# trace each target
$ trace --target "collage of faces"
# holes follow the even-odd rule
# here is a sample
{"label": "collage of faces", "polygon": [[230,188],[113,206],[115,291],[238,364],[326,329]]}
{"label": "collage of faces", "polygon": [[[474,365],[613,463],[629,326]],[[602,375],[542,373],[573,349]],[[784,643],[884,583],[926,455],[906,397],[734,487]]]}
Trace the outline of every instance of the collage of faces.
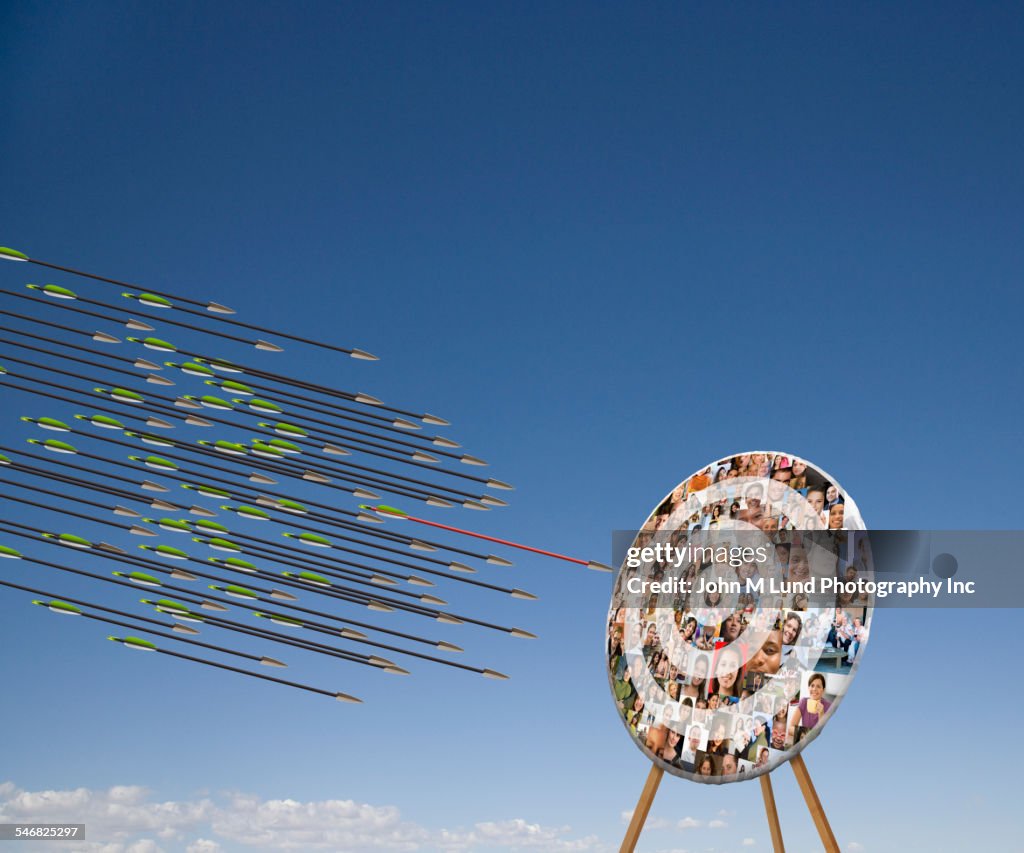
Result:
{"label": "collage of faces", "polygon": [[[871,614],[870,602],[834,596],[828,601],[798,593],[752,595],[719,592],[659,594],[640,599],[625,592],[629,578],[658,576],[658,565],[631,569],[624,564],[618,574],[607,626],[608,675],[618,712],[635,743],[666,771],[698,781],[717,783],[743,780],[774,769],[816,736],[845,692],[867,638]],[[862,529],[856,506],[833,480],[804,461],[785,454],[753,453],[718,461],[684,482],[655,511],[633,541],[640,547],[660,541],[678,545],[697,538],[693,532],[717,528],[716,537],[757,535],[770,545],[770,560],[727,567],[733,578],[766,573],[785,582],[829,575],[844,578],[871,571],[862,539],[846,542],[843,530]],[[704,562],[679,567],[678,576],[691,579],[693,590],[725,567]],[[800,530],[837,531],[824,535],[840,542],[834,550],[812,546]]]}

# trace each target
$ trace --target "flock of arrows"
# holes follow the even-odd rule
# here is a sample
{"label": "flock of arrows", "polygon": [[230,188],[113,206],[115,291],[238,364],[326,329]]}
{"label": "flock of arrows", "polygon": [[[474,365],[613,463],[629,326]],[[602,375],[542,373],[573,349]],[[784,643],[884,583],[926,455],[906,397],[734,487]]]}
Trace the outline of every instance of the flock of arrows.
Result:
{"label": "flock of arrows", "polygon": [[[453,611],[435,592],[467,585],[517,599],[536,599],[530,592],[480,579],[495,568],[513,566],[507,558],[450,543],[478,540],[610,572],[607,566],[417,517],[382,500],[476,510],[505,506],[506,483],[476,473],[485,464],[449,438],[423,431],[450,425],[441,417],[391,406],[371,395],[334,388],[227,359],[214,352],[227,341],[267,353],[283,352],[280,339],[363,361],[377,360],[372,354],[242,322],[228,306],[134,285],[29,257],[13,249],[0,248],[0,257],[88,280],[88,288],[115,287],[126,304],[109,304],[58,284],[27,284],[26,293],[0,289],[0,385],[62,406],[61,416],[22,417],[41,431],[23,447],[0,445],[0,492],[7,508],[23,506],[56,516],[53,529],[0,519],[0,556],[35,568],[23,578],[9,572],[0,577],[0,589],[34,597],[31,604],[112,627],[110,639],[129,649],[160,654],[348,702],[362,701],[353,695],[285,679],[250,667],[284,668],[287,653],[300,651],[401,675],[407,659],[504,680],[502,673],[456,660],[463,648],[448,641],[388,627],[388,614],[400,613],[447,625],[469,624],[522,639],[534,634]],[[68,574],[90,579],[99,593],[113,585],[144,590],[137,613],[60,593],[60,578]],[[208,641],[220,631],[282,647],[273,657]],[[109,537],[125,544],[129,535],[145,539],[135,550],[73,532],[82,523],[111,530]],[[187,332],[195,351],[155,336],[160,325]],[[52,546],[52,560],[22,554],[19,539]],[[95,321],[129,330],[135,337],[93,329]],[[407,524],[423,530],[423,536],[407,535]]]}

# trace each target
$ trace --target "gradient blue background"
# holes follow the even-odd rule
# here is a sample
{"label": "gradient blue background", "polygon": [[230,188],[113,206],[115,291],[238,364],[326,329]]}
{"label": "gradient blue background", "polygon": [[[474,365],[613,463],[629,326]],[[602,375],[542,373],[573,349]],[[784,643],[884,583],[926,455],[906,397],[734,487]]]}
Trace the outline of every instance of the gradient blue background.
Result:
{"label": "gradient blue background", "polygon": [[[241,317],[376,351],[383,361],[370,365],[294,348],[283,359],[305,375],[450,417],[453,435],[518,487],[507,511],[439,516],[585,557],[607,559],[611,529],[634,526],[679,479],[722,455],[765,446],[802,454],[838,476],[873,527],[1017,528],[1021,406],[1020,281],[1024,252],[1024,20],[1011,6],[953,4],[699,8],[695,6],[519,3],[483,10],[464,4],[3,3],[0,242],[45,259],[247,307]],[[139,784],[176,799],[202,788],[308,800],[338,798],[398,806],[405,818],[438,828],[520,817],[617,844],[648,767],[620,729],[606,686],[601,642],[610,578],[526,557],[509,574],[543,598],[539,604],[451,596],[542,635],[533,645],[468,629],[461,635],[475,660],[511,674],[508,684],[422,667],[406,680],[318,662],[308,671],[368,700],[358,709],[128,653],[102,640],[103,627],[54,619],[1,591],[0,777],[28,790]],[[860,674],[838,716],[806,756],[839,838],[871,850],[1020,850],[1017,753],[1023,696],[1014,664],[1020,611],[882,611]],[[653,813],[671,819],[732,811],[727,830],[651,831],[642,849],[737,849],[748,835],[769,846],[757,785],[705,788],[667,779]],[[790,849],[815,850],[817,836],[787,772],[775,783]],[[34,435],[15,415],[54,413],[55,406],[3,392],[5,443]],[[11,264],[0,269],[4,289],[47,279],[113,300],[114,292]],[[5,500],[5,517],[42,518]]]}

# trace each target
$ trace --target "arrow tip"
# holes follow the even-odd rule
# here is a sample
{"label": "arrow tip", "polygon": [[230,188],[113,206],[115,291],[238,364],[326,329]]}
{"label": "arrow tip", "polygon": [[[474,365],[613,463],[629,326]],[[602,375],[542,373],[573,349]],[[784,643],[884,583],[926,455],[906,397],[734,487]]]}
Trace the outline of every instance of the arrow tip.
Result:
{"label": "arrow tip", "polygon": [[488,555],[485,561],[490,564],[505,567],[512,567],[515,563],[502,557],[494,555]]}
{"label": "arrow tip", "polygon": [[352,349],[350,352],[350,357],[360,360],[373,361],[379,360],[379,358],[373,354],[360,349]]}
{"label": "arrow tip", "polygon": [[451,508],[453,505],[449,502],[431,495],[424,501],[427,505],[442,508]]}
{"label": "arrow tip", "polygon": [[273,658],[265,656],[260,659],[260,664],[266,666],[280,668],[286,668],[287,664]]}
{"label": "arrow tip", "polygon": [[283,347],[268,341],[258,339],[253,345],[258,350],[272,352],[282,352],[284,351]]}
{"label": "arrow tip", "polygon": [[508,503],[502,499],[489,495],[484,495],[480,497],[480,501],[488,506],[503,507],[507,507]]}
{"label": "arrow tip", "polygon": [[439,426],[450,426],[451,424],[449,420],[427,413],[426,413],[421,416],[420,420],[424,423]]}
{"label": "arrow tip", "polygon": [[446,641],[438,641],[435,646],[438,650],[456,653],[460,653],[464,651],[462,647]]}
{"label": "arrow tip", "polygon": [[361,704],[362,700],[354,696],[340,692],[339,692],[334,695],[336,700],[344,703]]}
{"label": "arrow tip", "polygon": [[466,573],[476,573],[476,569],[466,564],[456,561],[451,561],[449,564],[449,568],[455,571]]}
{"label": "arrow tip", "polygon": [[355,394],[355,401],[363,404],[377,406],[383,405],[383,401],[374,396],[360,392]]}
{"label": "arrow tip", "polygon": [[522,629],[513,628],[508,631],[512,637],[530,639],[537,639],[537,635]]}
{"label": "arrow tip", "polygon": [[608,573],[614,572],[613,568],[602,563],[594,561],[589,561],[586,567],[591,570]]}
{"label": "arrow tip", "polygon": [[508,676],[502,673],[489,669],[484,669],[481,673],[484,677],[499,680],[508,680]]}
{"label": "arrow tip", "polygon": [[224,314],[236,314],[235,310],[222,304],[211,301],[206,304],[207,310],[213,313]]}

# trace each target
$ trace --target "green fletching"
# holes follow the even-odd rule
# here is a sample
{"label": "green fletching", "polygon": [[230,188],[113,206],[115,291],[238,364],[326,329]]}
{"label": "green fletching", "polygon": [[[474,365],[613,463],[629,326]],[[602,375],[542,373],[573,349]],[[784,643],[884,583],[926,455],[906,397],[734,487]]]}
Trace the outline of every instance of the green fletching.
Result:
{"label": "green fletching", "polygon": [[73,299],[77,299],[77,294],[73,291],[64,287],[52,284],[48,284],[41,286],[29,286],[46,294],[60,298]]}
{"label": "green fletching", "polygon": [[275,458],[280,458],[284,456],[284,451],[276,447],[273,447],[259,440],[253,440],[251,450],[253,454],[267,456]]}
{"label": "green fletching", "polygon": [[203,395],[197,399],[200,403],[208,407],[217,408],[232,409],[233,407],[231,403],[218,397],[210,395]]}
{"label": "green fletching", "polygon": [[169,342],[153,337],[147,337],[142,339],[135,339],[144,346],[151,349],[170,352],[177,352],[176,346]]}
{"label": "green fletching", "polygon": [[287,499],[278,499],[277,503],[282,509],[305,513],[309,511],[303,504]]}
{"label": "green fletching", "polygon": [[167,545],[159,545],[153,550],[157,553],[168,557],[182,559],[188,559],[190,554],[180,549]]}
{"label": "green fletching", "polygon": [[328,538],[312,533],[304,532],[297,537],[304,543],[328,547],[332,544]]}
{"label": "green fletching", "polygon": [[78,451],[69,443],[53,439],[49,439],[41,443],[43,447],[54,452],[69,453],[75,454]]}
{"label": "green fletching", "polygon": [[22,554],[14,548],[7,547],[9,546],[0,545],[0,558],[17,559],[22,559]]}
{"label": "green fletching", "polygon": [[311,572],[306,571],[302,571],[295,576],[302,580],[325,585],[327,586],[331,586],[330,582],[327,578]]}
{"label": "green fletching", "polygon": [[95,425],[112,428],[121,429],[125,428],[124,424],[114,418],[98,414],[94,414],[89,416],[80,416],[90,421]]}
{"label": "green fletching", "polygon": [[259,424],[262,426],[271,426],[278,433],[301,437],[308,437],[308,431],[298,426],[280,422],[272,425],[266,424]]}
{"label": "green fletching", "polygon": [[153,455],[149,455],[142,460],[148,465],[156,467],[166,468],[172,470],[178,470],[178,465],[172,461]]}
{"label": "green fletching", "polygon": [[270,520],[271,516],[261,509],[246,505],[241,505],[235,508],[236,514],[247,517],[265,520]]}
{"label": "green fletching", "polygon": [[155,606],[159,609],[164,611],[175,612],[188,613],[190,612],[186,605],[180,603],[169,599],[161,599],[155,602],[151,601],[145,602]]}
{"label": "green fletching", "polygon": [[229,585],[223,588],[223,589],[226,594],[252,599],[258,599],[258,594],[246,588],[235,585]]}
{"label": "green fletching", "polygon": [[294,453],[298,454],[302,452],[302,448],[292,442],[280,438],[276,438],[270,440],[267,444],[286,453]]}
{"label": "green fletching", "polygon": [[223,538],[215,537],[209,539],[206,544],[216,549],[238,552],[242,550],[240,546],[235,543]]}
{"label": "green fletching", "polygon": [[27,261],[29,260],[28,256],[16,250],[6,247],[0,247],[0,256],[3,256],[8,259],[20,261]]}
{"label": "green fletching", "polygon": [[245,444],[237,442],[233,442],[226,440],[217,440],[212,445],[208,442],[203,442],[203,443],[222,450],[240,453],[244,455],[249,451]]}
{"label": "green fletching", "polygon": [[227,534],[231,531],[224,525],[208,519],[197,519],[194,523],[196,530],[202,530],[213,531]]}
{"label": "green fletching", "polygon": [[381,511],[391,515],[405,516],[409,514],[397,508],[390,506],[381,504],[376,507],[366,507],[367,509],[371,509],[377,511]]}
{"label": "green fletching", "polygon": [[69,603],[57,600],[52,600],[44,604],[50,608],[50,609],[71,614],[79,615],[82,613],[81,609],[76,606]]}
{"label": "green fletching", "polygon": [[93,543],[89,540],[77,535],[64,533],[57,536],[56,539],[60,544],[64,544],[72,547],[91,548]]}
{"label": "green fletching", "polygon": [[275,403],[261,399],[255,398],[245,401],[251,408],[276,413],[282,413],[283,409]]}
{"label": "green fletching", "polygon": [[250,571],[258,571],[257,567],[253,564],[240,558],[228,557],[221,561],[224,565],[241,570]]}
{"label": "green fletching", "polygon": [[113,388],[110,392],[110,396],[123,400],[127,400],[135,402],[145,402],[145,398],[141,395],[135,392],[121,388]]}
{"label": "green fletching", "polygon": [[124,645],[140,649],[151,650],[157,650],[157,646],[148,640],[132,636],[127,636],[121,641]]}
{"label": "green fletching", "polygon": [[221,380],[217,385],[226,391],[250,395],[255,393],[253,389],[242,383],[231,380]]}
{"label": "green fletching", "polygon": [[302,627],[304,623],[299,620],[279,614],[270,613],[256,612],[254,615],[261,618],[265,618],[269,619],[275,623],[293,627]]}
{"label": "green fletching", "polygon": [[231,498],[231,494],[225,490],[202,484],[183,484],[183,488],[193,490],[205,496],[224,498]]}
{"label": "green fletching", "polygon": [[151,434],[137,433],[126,431],[129,436],[137,438],[143,442],[153,445],[172,448],[178,445],[172,440]]}
{"label": "green fletching", "polygon": [[[186,362],[180,365],[182,372],[205,376],[214,376],[215,372],[211,369],[203,365],[193,362]],[[171,366],[169,362],[167,366]]]}
{"label": "green fletching", "polygon": [[214,358],[212,359],[201,359],[206,363],[217,369],[233,372],[241,372],[241,369],[228,360],[220,358]]}
{"label": "green fletching", "polygon": [[72,429],[65,423],[56,419],[48,417],[42,417],[35,420],[35,423],[39,426],[43,428],[68,432]]}
{"label": "green fletching", "polygon": [[175,531],[188,532],[193,532],[189,522],[183,520],[170,518],[162,518],[156,522],[161,528],[170,529]]}
{"label": "green fletching", "polygon": [[159,579],[153,576],[142,572],[135,571],[123,576],[137,583],[142,583],[157,586],[161,585]]}
{"label": "green fletching", "polygon": [[173,303],[167,299],[157,295],[149,293],[139,293],[136,298],[141,303],[158,307],[170,308],[173,307]]}

